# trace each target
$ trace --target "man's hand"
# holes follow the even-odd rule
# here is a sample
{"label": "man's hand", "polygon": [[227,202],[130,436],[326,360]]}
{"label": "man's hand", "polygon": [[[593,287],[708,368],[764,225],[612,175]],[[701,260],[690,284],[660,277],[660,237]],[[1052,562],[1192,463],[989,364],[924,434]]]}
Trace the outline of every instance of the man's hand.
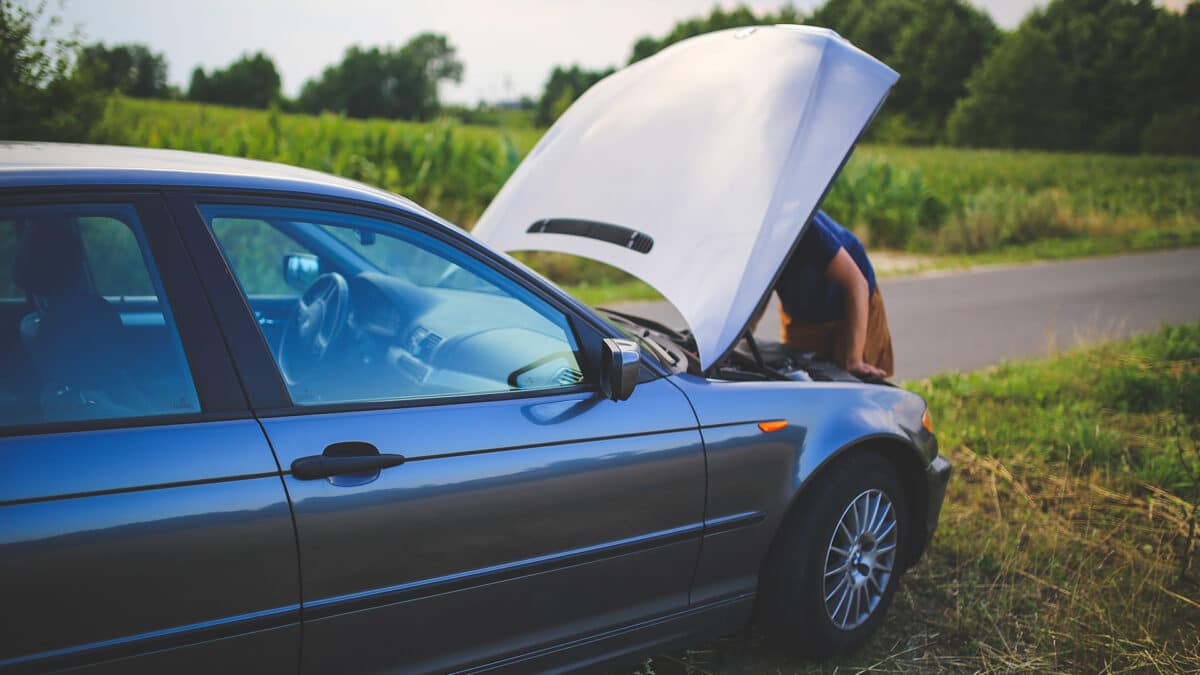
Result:
{"label": "man's hand", "polygon": [[847,362],[845,367],[847,371],[862,379],[869,380],[883,380],[886,376],[886,372],[881,369],[876,367],[861,360]]}

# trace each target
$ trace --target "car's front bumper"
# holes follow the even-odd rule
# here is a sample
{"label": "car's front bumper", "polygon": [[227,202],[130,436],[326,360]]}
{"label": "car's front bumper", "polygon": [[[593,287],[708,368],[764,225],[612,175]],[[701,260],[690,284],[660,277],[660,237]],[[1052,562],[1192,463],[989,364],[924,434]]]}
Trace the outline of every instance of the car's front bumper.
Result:
{"label": "car's front bumper", "polygon": [[931,536],[937,525],[944,500],[949,479],[952,472],[952,465],[945,457],[939,456],[934,459],[926,470],[929,489],[929,497],[926,526],[927,530],[927,539]]}
{"label": "car's front bumper", "polygon": [[912,551],[909,565],[914,564],[922,556],[930,541],[937,526],[944,501],[948,483],[952,472],[952,464],[944,457],[937,455],[925,469],[928,500],[926,507],[925,530],[920,533],[921,538]]}

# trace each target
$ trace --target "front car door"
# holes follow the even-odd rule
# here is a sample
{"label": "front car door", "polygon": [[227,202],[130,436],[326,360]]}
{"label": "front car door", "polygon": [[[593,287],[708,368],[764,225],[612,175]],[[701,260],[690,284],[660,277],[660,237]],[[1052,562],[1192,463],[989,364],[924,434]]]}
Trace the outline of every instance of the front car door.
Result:
{"label": "front car door", "polygon": [[0,194],[0,489],[0,592],[6,617],[0,624],[0,669],[41,671],[78,665],[94,670],[165,672],[296,672],[299,652],[299,589],[294,534],[279,469],[260,427],[251,417],[212,314],[163,202],[153,194]]}
{"label": "front car door", "polygon": [[[437,671],[524,653],[686,608],[703,522],[704,455],[692,410],[680,391],[665,378],[650,378],[619,404],[601,396],[593,360],[601,335],[558,302],[463,238],[402,217],[283,201],[244,201],[198,196],[195,204],[179,203],[178,213],[216,240],[246,297],[222,315],[222,323],[259,321],[259,357],[280,368],[278,392],[267,390],[257,412],[285,471],[299,538],[304,605],[304,671],[373,670]],[[402,455],[404,463],[326,478],[301,476],[294,462],[378,455]],[[296,285],[294,306],[283,327],[268,323],[282,286]],[[317,258],[308,276],[295,278],[284,261],[295,255]],[[269,247],[247,247],[246,242],[277,242]]]}

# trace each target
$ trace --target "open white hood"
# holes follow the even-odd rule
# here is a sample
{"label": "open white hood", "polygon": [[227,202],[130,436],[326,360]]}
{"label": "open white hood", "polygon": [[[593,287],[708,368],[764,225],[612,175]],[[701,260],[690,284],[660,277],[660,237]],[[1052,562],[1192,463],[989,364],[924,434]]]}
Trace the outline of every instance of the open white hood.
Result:
{"label": "open white hood", "polygon": [[899,75],[829,30],[795,25],[727,30],[688,39],[599,81],[553,125],[496,196],[474,229],[474,235],[498,249],[556,251],[595,259],[626,271],[654,287],[679,310],[696,337],[702,368],[707,369],[736,343],[758,304],[765,298],[799,236],[860,135]]}

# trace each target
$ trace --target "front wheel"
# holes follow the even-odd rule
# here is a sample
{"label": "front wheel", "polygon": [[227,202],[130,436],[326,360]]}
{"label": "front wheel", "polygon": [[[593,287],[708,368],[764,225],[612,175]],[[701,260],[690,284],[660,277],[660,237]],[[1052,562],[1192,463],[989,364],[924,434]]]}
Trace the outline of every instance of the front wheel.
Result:
{"label": "front wheel", "polygon": [[765,565],[759,591],[759,620],[766,633],[787,650],[818,658],[851,651],[861,645],[881,624],[898,582],[907,534],[907,502],[893,465],[877,454],[852,455],[818,476],[794,512],[785,521]]}

